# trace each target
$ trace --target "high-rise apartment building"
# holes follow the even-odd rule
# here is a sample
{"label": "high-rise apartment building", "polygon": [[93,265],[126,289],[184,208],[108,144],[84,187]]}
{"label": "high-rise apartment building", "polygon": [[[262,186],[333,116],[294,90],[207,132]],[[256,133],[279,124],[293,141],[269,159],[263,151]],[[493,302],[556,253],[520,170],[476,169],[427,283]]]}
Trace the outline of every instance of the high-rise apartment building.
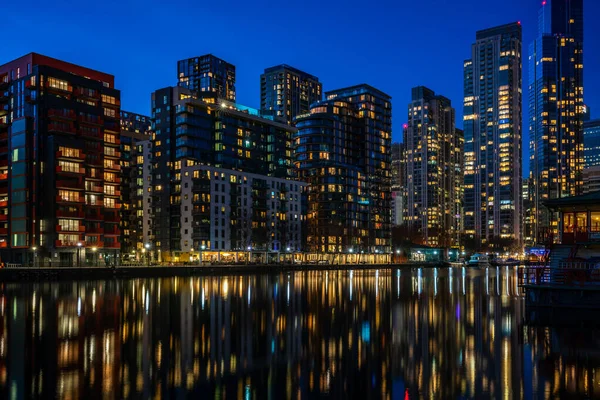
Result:
{"label": "high-rise apartment building", "polygon": [[[291,179],[294,175],[292,164],[292,152],[293,136],[297,129],[286,124],[274,121],[274,117],[264,116],[258,110],[223,100],[216,101],[213,96],[197,98],[196,93],[181,87],[169,87],[155,91],[152,95],[154,138],[152,145],[152,186],[153,232],[152,251],[160,251],[162,259],[178,254],[182,248],[181,225],[186,222],[182,217],[182,202],[186,200],[184,192],[186,168],[202,165],[283,179]],[[208,250],[222,250],[205,230],[195,238],[194,248],[204,247]],[[266,219],[266,212],[256,209],[256,217],[261,219],[251,221],[262,226],[271,222]],[[221,189],[218,195],[226,196]],[[279,218],[286,218],[280,213]]]}
{"label": "high-rise apartment building", "polygon": [[595,120],[591,120],[584,123],[584,154],[585,168],[596,166],[600,166],[600,119]]}
{"label": "high-rise apartment building", "polygon": [[392,205],[391,209],[392,213],[392,217],[391,222],[392,226],[399,226],[404,224],[404,214],[406,198],[405,181],[405,170],[406,163],[405,156],[406,152],[404,143],[392,143],[391,174]]}
{"label": "high-rise apartment building", "polygon": [[307,244],[309,251],[324,253],[344,253],[352,251],[370,253],[388,253],[391,249],[390,239],[391,219],[391,118],[392,107],[390,96],[368,85],[363,84],[326,93],[326,100],[312,105],[309,113],[298,117],[295,122],[298,129],[296,137],[295,162],[300,178],[308,183]]}
{"label": "high-rise apartment building", "polygon": [[585,109],[583,101],[583,0],[544,0],[539,13],[537,39],[530,45],[529,68],[529,84],[530,182],[533,199],[535,239],[542,242],[552,237],[558,237],[558,217],[549,212],[543,205],[544,200],[581,194],[583,189],[583,120]]}
{"label": "high-rise apartment building", "polygon": [[291,124],[295,117],[308,112],[311,104],[322,100],[322,85],[317,77],[306,73],[290,66],[283,64],[271,68],[267,68],[261,76],[261,110],[271,113],[276,117],[282,118],[286,120],[288,124]]}
{"label": "high-rise apartment building", "polygon": [[522,141],[521,128],[522,111],[521,106],[522,76],[521,54],[522,30],[518,22],[476,32],[476,41],[472,47],[472,58],[464,62],[464,94],[465,186],[464,221],[466,237],[476,246],[502,248],[520,244],[522,239],[521,154]]}
{"label": "high-rise apartment building", "polygon": [[460,191],[462,186],[462,167],[460,161],[462,144],[455,126],[455,111],[448,98],[438,95],[428,88],[420,86],[412,89],[412,99],[408,109],[408,123],[405,132],[404,143],[406,147],[406,186],[407,190],[406,221],[407,225],[420,235],[424,244],[434,247],[447,247],[458,246],[459,242],[462,200]]}
{"label": "high-rise apartment building", "polygon": [[60,265],[79,265],[99,259],[111,263],[116,261],[120,247],[120,194],[121,172],[119,148],[120,144],[120,92],[114,88],[114,76],[34,53],[30,54],[0,66],[0,254],[3,262],[30,263]]}
{"label": "high-rise apartment building", "polygon": [[217,98],[235,102],[236,100],[236,92],[235,88],[236,76],[235,66],[211,54],[201,56],[178,61],[177,67],[178,75],[178,86],[186,88],[196,93],[200,96],[206,97],[211,94]]}
{"label": "high-rise apartment building", "polygon": [[123,255],[131,255],[135,258],[144,248],[144,244],[149,242],[151,206],[149,189],[150,185],[151,159],[150,155],[152,134],[150,117],[130,112],[121,111],[121,178],[121,197],[122,201],[121,216],[121,251]]}

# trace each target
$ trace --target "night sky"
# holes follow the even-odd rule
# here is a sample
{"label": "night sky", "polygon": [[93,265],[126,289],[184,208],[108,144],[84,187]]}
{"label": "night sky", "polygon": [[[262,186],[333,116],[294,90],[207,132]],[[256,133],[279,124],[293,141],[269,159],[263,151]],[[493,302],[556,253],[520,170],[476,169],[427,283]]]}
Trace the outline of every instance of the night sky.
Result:
{"label": "night sky", "polygon": [[[260,106],[260,75],[265,67],[286,63],[320,77],[325,91],[360,83],[368,83],[393,96],[394,140],[401,140],[401,124],[405,121],[411,87],[424,85],[451,99],[457,111],[457,125],[462,128],[463,60],[470,57],[470,48],[477,30],[521,20],[523,27],[524,150],[528,152],[527,121],[527,67],[528,47],[536,33],[537,13],[542,0],[399,0],[391,1],[323,0],[281,1],[159,0],[34,0],[25,2],[9,1],[2,5],[4,39],[0,55],[0,64],[33,51],[113,74],[116,78],[116,87],[122,91],[122,109],[145,114],[150,113],[150,93],[155,89],[176,84],[176,60],[211,53],[236,65],[238,103],[255,107]],[[592,117],[600,117],[600,22],[600,0],[586,0],[585,6],[585,102],[592,107]],[[524,154],[526,170],[528,156]]]}

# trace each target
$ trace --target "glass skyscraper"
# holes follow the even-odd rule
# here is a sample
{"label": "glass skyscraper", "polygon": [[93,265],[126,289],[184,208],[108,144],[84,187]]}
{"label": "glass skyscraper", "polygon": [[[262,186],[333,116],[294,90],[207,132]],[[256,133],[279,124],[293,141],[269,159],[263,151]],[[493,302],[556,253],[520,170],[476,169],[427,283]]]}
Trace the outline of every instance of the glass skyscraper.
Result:
{"label": "glass skyscraper", "polygon": [[293,119],[297,116],[308,112],[311,104],[318,101],[322,100],[322,85],[317,77],[306,73],[290,66],[283,64],[278,66],[267,68],[261,76],[261,109],[266,112],[270,112],[275,116],[286,120],[288,124],[292,123]]}
{"label": "glass skyscraper", "polygon": [[522,240],[521,223],[522,204],[521,191],[521,149],[522,143],[521,126],[522,112],[521,108],[522,74],[521,62],[522,30],[519,23],[512,23],[477,32],[476,41],[472,47],[472,58],[464,62],[464,128],[465,150],[465,211],[464,226],[466,237],[473,247],[489,247],[499,249],[519,246]]}
{"label": "glass skyscraper", "polygon": [[309,252],[338,253],[357,252],[390,254],[391,190],[391,97],[368,85],[359,85],[326,93],[326,100],[312,105],[309,113],[297,118],[296,123],[298,130],[296,137],[295,164],[301,179],[308,183],[307,244]]}
{"label": "glass skyscraper", "polygon": [[406,222],[422,239],[424,244],[434,247],[442,246],[447,247],[457,246],[459,241],[461,211],[462,207],[460,195],[462,184],[462,167],[460,161],[462,150],[455,124],[455,111],[448,98],[438,95],[428,88],[420,86],[412,89],[412,100],[408,108],[408,125],[405,131],[404,143],[406,147],[406,181],[405,185],[407,189]]}
{"label": "glass skyscraper", "polygon": [[178,78],[178,86],[186,88],[197,93],[205,97],[211,93],[218,98],[236,102],[236,96],[235,84],[236,80],[236,73],[235,66],[211,54],[201,56],[182,60],[177,62]]}
{"label": "glass skyscraper", "polygon": [[534,237],[539,243],[555,236],[558,229],[557,220],[542,204],[544,200],[581,194],[583,189],[582,171],[584,166],[583,157],[583,118],[584,114],[583,91],[583,0],[545,0],[539,12],[537,39],[530,45],[529,73],[530,190],[532,190],[534,223]]}

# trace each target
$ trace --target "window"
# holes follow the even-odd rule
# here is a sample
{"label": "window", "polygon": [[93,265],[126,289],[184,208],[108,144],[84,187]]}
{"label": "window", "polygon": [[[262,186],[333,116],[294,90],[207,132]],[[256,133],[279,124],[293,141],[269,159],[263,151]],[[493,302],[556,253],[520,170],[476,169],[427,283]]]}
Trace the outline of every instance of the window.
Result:
{"label": "window", "polygon": [[110,117],[115,118],[116,116],[116,110],[107,108],[104,108],[104,115]]}
{"label": "window", "polygon": [[79,173],[79,165],[80,164],[71,162],[59,161],[59,168],[60,166],[62,172],[66,172]]}
{"label": "window", "polygon": [[62,200],[66,201],[77,202],[79,201],[79,193],[75,191],[61,190],[59,190],[59,196]]}
{"label": "window", "polygon": [[116,199],[110,198],[105,198],[104,201],[104,207],[109,208],[117,208],[117,204],[115,200]]}
{"label": "window", "polygon": [[102,95],[102,102],[105,103],[115,105],[117,104],[117,101],[115,97],[103,94]]}
{"label": "window", "polygon": [[67,91],[71,90],[70,89],[68,82],[63,80],[55,79],[57,78],[48,77],[48,85],[49,87]]}
{"label": "window", "polygon": [[58,224],[61,228],[61,230],[66,231],[76,232],[79,231],[80,222],[78,220],[60,219],[59,218],[58,223]]}
{"label": "window", "polygon": [[77,149],[59,146],[59,150],[62,154],[63,157],[78,158],[79,158],[80,154],[81,154],[79,149]]}

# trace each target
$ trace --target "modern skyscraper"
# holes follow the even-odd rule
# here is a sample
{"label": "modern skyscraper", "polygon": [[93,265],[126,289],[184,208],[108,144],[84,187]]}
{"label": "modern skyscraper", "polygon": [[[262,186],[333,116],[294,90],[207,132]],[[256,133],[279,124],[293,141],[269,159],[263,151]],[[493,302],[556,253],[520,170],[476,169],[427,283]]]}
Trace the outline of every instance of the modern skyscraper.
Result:
{"label": "modern skyscraper", "polygon": [[600,120],[592,120],[584,123],[584,154],[585,168],[596,166],[600,166]]}
{"label": "modern skyscraper", "polygon": [[290,66],[283,64],[271,68],[267,68],[261,76],[261,110],[268,112],[272,112],[274,116],[285,119],[289,125],[296,116],[307,113],[311,104],[322,100],[322,85],[317,77],[306,73]]}
{"label": "modern skyscraper", "polygon": [[133,255],[138,257],[144,248],[144,244],[149,241],[150,228],[149,223],[151,210],[150,195],[149,191],[151,164],[150,154],[152,134],[150,117],[129,112],[121,111],[121,178],[121,197],[122,201],[121,216],[121,251],[123,255]]}
{"label": "modern skyscraper", "polygon": [[583,91],[583,0],[545,0],[539,10],[537,39],[530,45],[529,68],[530,73],[529,80],[530,182],[533,198],[535,238],[540,243],[551,237],[558,237],[558,225],[557,216],[551,214],[543,205],[544,200],[581,194],[583,189],[582,173],[584,165],[583,158],[583,118],[584,114]]}
{"label": "modern skyscraper", "polygon": [[422,237],[424,244],[434,247],[448,247],[457,246],[459,242],[461,205],[462,169],[460,162],[462,149],[455,125],[455,112],[450,100],[423,86],[412,88],[412,99],[408,109],[408,122],[404,140],[406,148],[406,185],[407,191],[406,224]]}
{"label": "modern skyscraper", "polygon": [[522,30],[519,22],[478,31],[472,49],[472,58],[464,63],[465,92],[464,110],[465,162],[465,233],[475,246],[502,248],[520,244],[522,239],[521,156],[522,137],[521,132],[521,97],[522,83],[521,52]]}
{"label": "modern skyscraper", "polygon": [[391,114],[392,108],[390,96],[368,85],[363,84],[326,93],[326,100],[312,105],[309,113],[298,117],[296,121],[298,132],[296,139],[295,162],[300,178],[308,183],[307,245],[310,251],[324,253],[344,253],[352,251],[376,252],[390,254],[391,186]]}
{"label": "modern skyscraper", "polygon": [[0,66],[0,254],[3,262],[28,263],[32,262],[56,265],[82,265],[93,258],[114,262],[120,247],[120,128],[120,92],[114,88],[114,76],[34,53],[30,54]]}
{"label": "modern skyscraper", "polygon": [[235,66],[211,54],[201,56],[178,61],[177,67],[178,73],[178,86],[186,88],[205,97],[211,93],[218,98],[236,102],[236,92],[235,88],[236,76]]}
{"label": "modern skyscraper", "polygon": [[406,152],[404,143],[392,143],[391,175],[392,183],[391,187],[392,193],[392,218],[391,222],[393,226],[399,226],[404,224],[404,214],[406,194],[405,185],[405,168],[406,164],[405,157]]}
{"label": "modern skyscraper", "polygon": [[[293,135],[297,130],[286,124],[274,121],[272,116],[263,116],[258,110],[223,100],[216,101],[210,93],[207,97],[196,98],[196,93],[181,87],[168,87],[155,91],[152,95],[153,122],[154,126],[152,186],[153,226],[154,241],[151,245],[153,251],[161,251],[163,260],[182,252],[181,205],[185,197],[182,186],[185,168],[201,164],[213,167],[290,180],[294,175],[292,164]],[[207,250],[222,250],[212,239],[206,229],[201,235],[195,237],[193,247],[197,249],[204,245]],[[266,211],[256,209],[252,221],[261,226],[268,224]],[[215,208],[205,208],[203,217],[212,219]],[[219,210],[219,216],[226,212],[235,212],[229,208]],[[227,195],[220,189],[220,196]],[[222,173],[232,176],[231,171]],[[252,246],[256,249],[256,240]]]}

